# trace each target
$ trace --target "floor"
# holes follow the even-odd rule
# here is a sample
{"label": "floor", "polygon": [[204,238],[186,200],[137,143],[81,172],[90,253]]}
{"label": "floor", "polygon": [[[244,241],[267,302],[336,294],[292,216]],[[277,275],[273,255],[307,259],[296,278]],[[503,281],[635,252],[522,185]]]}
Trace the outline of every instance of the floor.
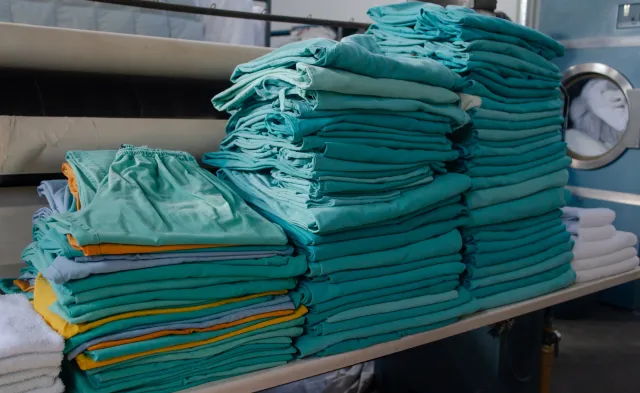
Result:
{"label": "floor", "polygon": [[564,320],[556,319],[553,326],[563,335],[560,347],[560,355],[555,364],[552,376],[552,393],[621,393],[636,392],[640,390],[640,312],[630,312],[594,302],[592,306],[588,307],[585,315],[581,319]]}

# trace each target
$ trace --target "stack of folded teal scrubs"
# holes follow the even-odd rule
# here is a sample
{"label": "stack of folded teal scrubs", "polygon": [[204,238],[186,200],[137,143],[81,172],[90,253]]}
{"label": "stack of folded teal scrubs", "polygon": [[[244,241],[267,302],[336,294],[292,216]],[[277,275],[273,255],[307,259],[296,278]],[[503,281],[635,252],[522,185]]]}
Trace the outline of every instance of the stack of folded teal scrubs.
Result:
{"label": "stack of folded teal scrubs", "polygon": [[479,308],[484,309],[515,302],[561,289],[574,282],[575,274],[569,264],[572,258],[569,234],[562,227],[560,207],[564,206],[569,196],[564,188],[568,179],[567,169],[571,161],[566,155],[560,131],[564,121],[562,114],[563,102],[559,88],[561,77],[558,68],[549,60],[563,54],[564,49],[559,43],[536,31],[495,17],[479,15],[469,8],[450,6],[446,8],[431,4],[411,2],[373,8],[368,13],[375,22],[368,32],[391,58],[425,58],[439,61],[461,76],[467,82],[462,91],[480,99],[481,104],[468,110],[473,122],[472,133],[456,135],[456,148],[462,153],[456,163],[457,170],[471,177],[471,188],[465,194],[465,202],[469,209],[469,220],[463,229],[464,259],[468,266],[464,283],[478,301]]}
{"label": "stack of folded teal scrubs", "polygon": [[34,307],[54,329],[64,336],[66,362],[63,373],[68,392],[172,392],[207,382],[287,363],[294,358],[293,338],[301,335],[306,307],[295,307],[289,294],[307,267],[305,258],[292,256],[293,250],[281,228],[265,219],[249,207],[238,195],[211,173],[201,168],[193,157],[187,153],[125,146],[116,151],[69,151],[62,169],[69,181],[43,183],[41,189],[51,205],[34,216],[33,242],[24,250],[23,259],[36,270]]}
{"label": "stack of folded teal scrubs", "polygon": [[283,228],[309,266],[292,298],[308,308],[304,335],[295,341],[301,357],[330,355],[384,342],[452,323],[462,315],[475,311],[469,290],[459,287],[459,278],[465,267],[461,257],[462,237],[457,229],[468,221],[460,196],[471,185],[466,175],[447,173],[446,164],[455,162],[459,155],[449,138],[453,131],[469,122],[460,94],[455,93],[465,81],[437,62],[386,57],[371,36],[355,35],[338,42],[320,38],[287,45],[247,64],[238,65],[232,77],[233,87],[213,98],[214,107],[232,113],[220,151],[204,155],[204,162],[220,169],[219,176],[260,212]]}

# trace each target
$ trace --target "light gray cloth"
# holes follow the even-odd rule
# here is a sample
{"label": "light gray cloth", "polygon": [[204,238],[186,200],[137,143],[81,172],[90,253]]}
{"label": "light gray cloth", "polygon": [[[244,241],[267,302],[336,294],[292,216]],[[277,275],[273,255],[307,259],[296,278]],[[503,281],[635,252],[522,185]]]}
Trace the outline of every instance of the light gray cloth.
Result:
{"label": "light gray cloth", "polygon": [[324,374],[302,380],[267,390],[261,391],[261,393],[366,393],[370,391],[374,376],[374,362],[366,362]]}
{"label": "light gray cloth", "polygon": [[133,329],[110,335],[100,337],[82,344],[76,348],[67,355],[67,359],[72,360],[91,346],[104,342],[127,339],[166,330],[171,330],[195,328],[200,329],[210,327],[219,324],[232,322],[255,315],[276,311],[289,310],[294,310],[295,307],[288,296],[281,296],[273,300],[209,316],[173,323],[141,326]]}

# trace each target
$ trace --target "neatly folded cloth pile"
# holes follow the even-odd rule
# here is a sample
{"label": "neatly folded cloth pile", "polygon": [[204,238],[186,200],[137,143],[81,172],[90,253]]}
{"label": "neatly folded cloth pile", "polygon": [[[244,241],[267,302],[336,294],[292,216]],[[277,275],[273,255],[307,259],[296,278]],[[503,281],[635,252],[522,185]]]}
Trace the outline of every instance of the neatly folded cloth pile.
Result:
{"label": "neatly folded cloth pile", "polygon": [[307,267],[305,257],[295,257],[281,228],[265,219],[250,208],[224,183],[203,168],[188,153],[124,146],[116,151],[70,151],[62,170],[68,178],[67,184],[44,182],[43,189],[59,187],[60,195],[72,195],[72,202],[57,206],[51,198],[49,211],[39,211],[34,221],[33,242],[23,252],[24,260],[39,271],[35,284],[34,306],[50,325],[66,339],[64,350],[67,361],[64,373],[69,392],[171,392],[210,381],[282,364],[294,358],[293,338],[301,334],[305,306],[296,308],[288,294]]}
{"label": "neatly folded cloth pile", "polygon": [[638,238],[634,233],[619,231],[612,225],[615,219],[615,211],[605,208],[594,208],[590,209],[570,207],[564,207],[562,219],[567,230],[575,241],[575,245],[573,249],[574,258],[571,264],[577,275],[577,282],[585,282],[607,277],[629,271],[638,267],[639,261],[636,246]]}
{"label": "neatly folded cloth pile", "polygon": [[370,9],[369,14],[375,22],[369,31],[389,56],[396,58],[430,58],[447,65],[467,82],[461,91],[480,98],[482,104],[469,110],[474,129],[467,139],[460,135],[456,147],[462,152],[457,164],[459,171],[471,177],[471,189],[464,195],[471,217],[464,230],[464,257],[469,267],[464,285],[471,290],[481,308],[490,308],[544,294],[570,285],[576,278],[568,263],[572,260],[569,236],[562,225],[558,208],[564,206],[569,193],[563,187],[568,179],[567,167],[570,163],[560,132],[563,123],[560,87],[561,73],[549,60],[563,53],[563,48],[559,43],[536,31],[498,18],[480,15],[467,8],[451,6],[445,8],[431,4],[410,2]]}
{"label": "neatly folded cloth pile", "polygon": [[24,296],[15,294],[0,296],[0,392],[7,393],[63,393],[65,389],[62,381],[58,378],[63,357],[64,342],[62,337],[52,330],[34,310],[30,303]]}
{"label": "neatly folded cloth pile", "polygon": [[233,87],[212,99],[216,108],[232,113],[220,152],[205,155],[204,162],[221,169],[219,175],[261,213],[282,226],[309,263],[305,278],[292,297],[309,308],[304,335],[295,342],[301,357],[327,355],[356,349],[452,323],[462,314],[475,310],[468,290],[459,288],[459,276],[466,269],[459,252],[463,243],[457,228],[466,223],[465,208],[460,202],[462,193],[469,187],[469,176],[446,173],[445,165],[459,157],[447,136],[470,119],[461,107],[461,97],[454,92],[464,83],[460,77],[437,62],[413,59],[394,59],[384,55],[371,36],[355,35],[338,42],[316,39],[287,45],[252,62],[238,66],[232,77]]}

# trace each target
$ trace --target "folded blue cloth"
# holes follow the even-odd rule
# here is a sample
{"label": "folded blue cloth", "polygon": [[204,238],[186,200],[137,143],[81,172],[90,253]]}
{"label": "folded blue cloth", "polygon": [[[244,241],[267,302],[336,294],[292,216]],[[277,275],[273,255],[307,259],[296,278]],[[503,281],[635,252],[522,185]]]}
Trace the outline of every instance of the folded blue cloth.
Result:
{"label": "folded blue cloth", "polygon": [[464,85],[462,79],[444,66],[434,61],[414,60],[408,59],[402,60],[389,58],[383,53],[372,37],[364,35],[352,35],[338,42],[322,38],[307,40],[288,44],[253,61],[237,66],[232,75],[231,81],[236,82],[243,75],[271,68],[291,68],[300,62],[321,67],[326,67],[339,69],[376,78],[384,78],[414,81],[453,90],[458,89]]}
{"label": "folded blue cloth", "polygon": [[559,276],[550,280],[520,288],[510,290],[474,300],[479,310],[483,310],[498,307],[541,296],[567,287],[574,283],[576,278],[576,272],[570,269]]}
{"label": "folded blue cloth", "polygon": [[62,213],[75,210],[75,200],[69,189],[67,180],[49,180],[41,182],[37,189],[38,195],[46,198],[50,208],[53,213]]}

